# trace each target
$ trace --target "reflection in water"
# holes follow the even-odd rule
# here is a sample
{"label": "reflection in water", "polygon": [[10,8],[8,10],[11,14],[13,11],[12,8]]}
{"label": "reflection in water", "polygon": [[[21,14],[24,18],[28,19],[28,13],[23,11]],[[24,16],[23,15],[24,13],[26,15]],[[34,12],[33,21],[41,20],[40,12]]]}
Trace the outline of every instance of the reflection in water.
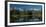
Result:
{"label": "reflection in water", "polygon": [[42,14],[41,16],[41,11],[37,11],[31,10],[32,11],[26,10],[21,11],[23,10],[19,11],[21,10],[16,10],[12,9],[14,10],[10,11],[10,22],[35,22],[42,21],[42,16],[41,18]]}

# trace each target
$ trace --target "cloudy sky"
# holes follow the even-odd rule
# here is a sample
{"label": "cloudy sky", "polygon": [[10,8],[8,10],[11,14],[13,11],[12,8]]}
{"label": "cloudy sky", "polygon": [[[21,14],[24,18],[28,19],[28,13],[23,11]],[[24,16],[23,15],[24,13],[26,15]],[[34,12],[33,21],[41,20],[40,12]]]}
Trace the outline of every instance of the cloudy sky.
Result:
{"label": "cloudy sky", "polygon": [[43,6],[39,5],[28,5],[16,4],[10,4],[10,8],[14,8],[12,7],[19,9],[17,8],[26,9],[30,9],[34,8],[38,10],[41,10],[41,7]]}

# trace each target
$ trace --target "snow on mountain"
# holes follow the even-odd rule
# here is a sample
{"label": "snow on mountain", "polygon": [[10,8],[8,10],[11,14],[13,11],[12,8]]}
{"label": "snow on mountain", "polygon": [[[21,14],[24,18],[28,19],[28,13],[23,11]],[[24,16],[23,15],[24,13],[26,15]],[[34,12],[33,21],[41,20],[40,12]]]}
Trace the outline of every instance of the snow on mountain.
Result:
{"label": "snow on mountain", "polygon": [[32,8],[27,10],[31,11],[34,10],[35,11],[39,11],[40,9],[33,8],[35,9]]}
{"label": "snow on mountain", "polygon": [[19,8],[19,11],[25,11],[23,9]]}

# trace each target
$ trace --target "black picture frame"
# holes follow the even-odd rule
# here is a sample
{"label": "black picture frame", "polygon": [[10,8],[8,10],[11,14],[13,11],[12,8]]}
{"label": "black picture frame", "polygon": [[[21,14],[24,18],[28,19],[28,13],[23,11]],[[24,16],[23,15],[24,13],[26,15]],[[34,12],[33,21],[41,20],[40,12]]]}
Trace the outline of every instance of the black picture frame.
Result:
{"label": "black picture frame", "polygon": [[[12,26],[22,26],[33,25],[40,25],[45,24],[45,3],[41,2],[33,2],[21,1],[9,1],[11,2],[20,2],[29,3],[33,3],[44,4],[44,23],[34,24],[30,24],[18,25],[9,25]],[[8,23],[7,20],[7,13],[8,15],[7,10],[7,3],[8,1],[5,1],[5,26],[7,27],[8,26],[7,23]]]}

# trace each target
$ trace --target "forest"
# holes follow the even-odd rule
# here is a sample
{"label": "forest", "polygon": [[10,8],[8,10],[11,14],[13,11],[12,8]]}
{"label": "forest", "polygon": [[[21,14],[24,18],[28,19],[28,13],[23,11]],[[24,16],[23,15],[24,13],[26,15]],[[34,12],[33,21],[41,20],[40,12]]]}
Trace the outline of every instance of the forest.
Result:
{"label": "forest", "polygon": [[42,21],[42,10],[37,11],[33,10],[29,10],[31,11],[24,9],[23,10],[23,11],[18,10],[20,9],[17,10],[13,8],[14,9],[10,10],[10,20],[11,24],[13,22],[33,22]]}

